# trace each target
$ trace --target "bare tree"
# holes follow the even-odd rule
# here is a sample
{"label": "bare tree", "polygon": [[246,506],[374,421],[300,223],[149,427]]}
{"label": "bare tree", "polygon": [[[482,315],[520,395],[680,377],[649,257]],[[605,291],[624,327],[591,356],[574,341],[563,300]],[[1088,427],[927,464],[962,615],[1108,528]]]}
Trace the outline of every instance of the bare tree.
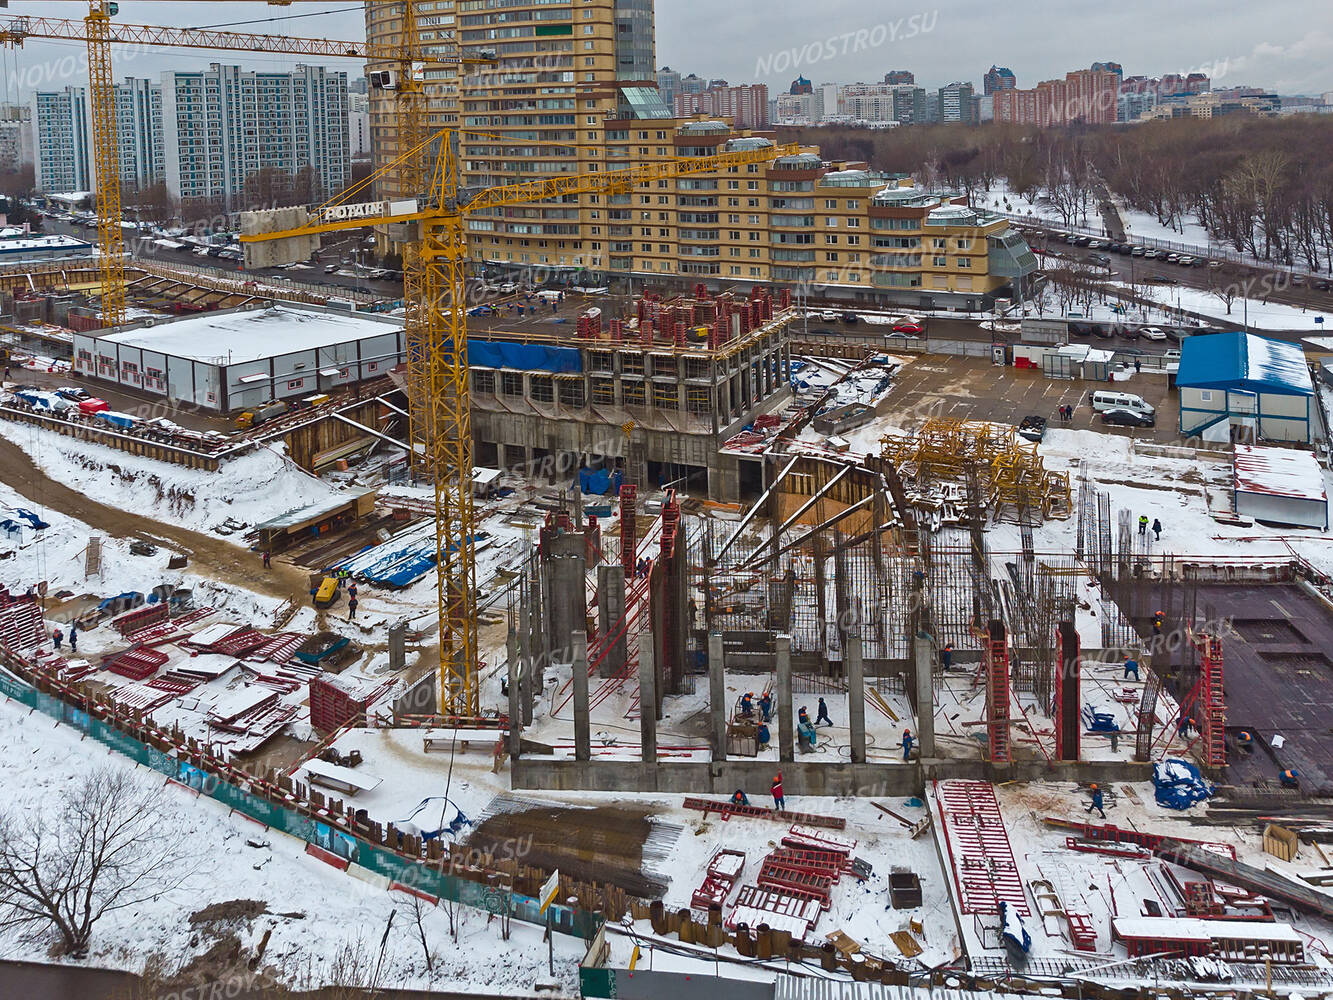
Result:
{"label": "bare tree", "polygon": [[162,789],[125,770],[103,769],[86,775],[61,792],[54,812],[16,812],[11,804],[0,816],[0,929],[17,933],[23,941],[39,941],[55,935],[60,952],[74,955],[85,954],[96,922],[111,912],[139,907],[179,888],[192,870],[191,858],[163,816]]}
{"label": "bare tree", "polygon": [[1208,290],[1224,304],[1227,316],[1231,314],[1233,303],[1242,296],[1244,289],[1244,275],[1241,269],[1230,263],[1225,263],[1219,268],[1208,268]]}

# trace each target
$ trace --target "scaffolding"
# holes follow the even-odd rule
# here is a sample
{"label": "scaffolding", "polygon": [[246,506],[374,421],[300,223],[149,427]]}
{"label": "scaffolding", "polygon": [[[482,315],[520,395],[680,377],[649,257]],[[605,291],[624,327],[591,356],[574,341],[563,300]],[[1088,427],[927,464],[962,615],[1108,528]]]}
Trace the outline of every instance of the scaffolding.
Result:
{"label": "scaffolding", "polygon": [[[1030,523],[1051,519],[1065,519],[1074,514],[1069,474],[1047,471],[1034,443],[1022,442],[1014,428],[983,422],[932,417],[916,433],[887,435],[881,439],[881,457],[897,467],[912,505],[926,523],[962,522],[961,510],[990,511],[994,519]],[[979,484],[981,505],[976,506],[968,484],[974,479]]]}

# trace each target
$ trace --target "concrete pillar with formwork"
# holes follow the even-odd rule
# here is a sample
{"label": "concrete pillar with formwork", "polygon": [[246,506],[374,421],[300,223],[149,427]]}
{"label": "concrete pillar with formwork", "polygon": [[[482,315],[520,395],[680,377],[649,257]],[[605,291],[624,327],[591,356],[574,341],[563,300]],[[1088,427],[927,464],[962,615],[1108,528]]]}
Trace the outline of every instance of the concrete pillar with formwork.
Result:
{"label": "concrete pillar with formwork", "polygon": [[527,655],[524,661],[529,681],[524,707],[524,725],[531,725],[536,702],[544,687],[544,672],[547,659],[545,616],[542,581],[539,561],[534,557],[529,563],[529,579],[527,629]]}
{"label": "concrete pillar with formwork", "polygon": [[774,637],[774,642],[777,682],[777,709],[779,717],[779,752],[781,762],[792,762],[794,758],[794,743],[795,739],[793,713],[791,658],[791,635],[779,634]]}
{"label": "concrete pillar with formwork", "polygon": [[848,722],[850,730],[850,759],[853,764],[862,764],[866,762],[865,697],[863,646],[859,623],[849,627],[845,642],[844,651],[848,689]]}
{"label": "concrete pillar with formwork", "polygon": [[598,618],[599,634],[603,637],[604,651],[599,667],[599,676],[605,678],[617,676],[623,671],[627,657],[627,628],[624,620],[626,611],[626,595],[624,567],[618,563],[604,563],[598,566]]}
{"label": "concrete pillar with formwork", "polygon": [[725,761],[727,757],[727,726],[728,710],[725,680],[725,655],[722,633],[713,631],[708,638],[709,648],[710,699],[709,703],[714,761]]}
{"label": "concrete pillar with formwork", "polygon": [[657,763],[657,719],[654,707],[657,703],[655,682],[656,672],[654,657],[654,643],[652,633],[646,630],[639,636],[639,660],[638,667],[642,760],[647,763]]}
{"label": "concrete pillar with formwork", "polygon": [[586,632],[586,577],[585,538],[582,532],[570,532],[552,537],[546,559],[550,584],[546,595],[548,648],[553,656],[558,653],[563,663],[569,656],[569,635],[576,631]]}
{"label": "concrete pillar with formwork", "polygon": [[523,672],[520,652],[519,631],[512,615],[510,616],[506,645],[508,661],[509,755],[516,760],[520,756],[522,721],[521,694],[523,686]]}
{"label": "concrete pillar with formwork", "polygon": [[590,737],[589,675],[587,659],[587,642],[586,631],[576,630],[570,633],[569,643],[572,654],[572,665],[575,743],[575,760],[588,762],[591,758]]}
{"label": "concrete pillar with formwork", "polygon": [[913,640],[913,651],[915,663],[915,686],[917,713],[916,743],[920,759],[932,758],[936,755],[934,727],[934,678],[933,674],[934,644],[930,637],[919,630]]}
{"label": "concrete pillar with formwork", "polygon": [[395,672],[403,670],[406,665],[406,637],[409,624],[405,621],[400,621],[391,626],[388,633],[389,670]]}

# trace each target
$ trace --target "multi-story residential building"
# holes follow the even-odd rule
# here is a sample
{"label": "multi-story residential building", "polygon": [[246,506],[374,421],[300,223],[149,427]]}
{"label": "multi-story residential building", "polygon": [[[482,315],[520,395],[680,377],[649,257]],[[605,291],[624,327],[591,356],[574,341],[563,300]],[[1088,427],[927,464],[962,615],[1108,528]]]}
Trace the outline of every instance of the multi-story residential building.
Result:
{"label": "multi-story residential building", "polygon": [[956,82],[939,89],[939,122],[944,123],[977,123],[979,117],[974,96],[974,89],[971,83]]}
{"label": "multi-story residential building", "polygon": [[810,80],[798,75],[798,77],[790,86],[789,93],[794,95],[799,94],[809,94],[813,92],[813,86]]}
{"label": "multi-story residential building", "polygon": [[789,93],[783,93],[777,96],[776,114],[772,121],[783,124],[810,124],[817,120],[814,110],[814,98],[812,93],[793,94]]}
{"label": "multi-story residential building", "polygon": [[852,84],[841,89],[838,108],[840,115],[853,121],[880,122],[896,122],[900,124],[912,124],[924,121],[926,91],[922,88],[905,84],[898,85],[876,84]]}
{"label": "multi-story residential building", "polygon": [[165,142],[163,125],[161,85],[144,79],[129,78],[115,87],[119,166],[122,191],[131,192],[149,187],[163,180],[165,175]]}
{"label": "multi-story residential building", "polygon": [[680,73],[668,67],[664,67],[657,71],[657,87],[664,103],[670,107],[674,107],[676,96],[682,92],[681,84],[682,78]]}
{"label": "multi-story residential building", "polygon": [[12,104],[0,104],[0,171],[12,172],[34,162],[35,155],[32,122],[32,109],[30,105]]}
{"label": "multi-story residential building", "polygon": [[347,187],[350,180],[350,156],[347,75],[320,67],[298,65],[292,73],[255,72],[213,63],[207,71],[163,73],[162,102],[166,138],[165,177],[169,191],[184,204],[207,202],[229,212],[244,208],[246,178],[268,168],[293,176],[310,169],[316,182],[309,196],[319,201]]}
{"label": "multi-story residential building", "polygon": [[[36,123],[37,189],[50,193],[92,189],[94,159],[91,114],[85,88],[66,87],[64,91],[35,94],[31,114]],[[129,78],[115,85],[116,124],[120,181],[123,191],[131,192],[153,185],[164,178],[164,146],[161,86],[148,80]]]}
{"label": "multi-story residential building", "polygon": [[1123,80],[1123,66],[1116,62],[1107,61],[1105,62],[1095,62],[1090,66],[1091,70],[1096,71],[1108,72],[1114,74],[1118,80]]}
{"label": "multi-story residential building", "polygon": [[885,74],[883,82],[887,85],[911,85],[915,83],[914,73],[906,70],[892,70]]}
{"label": "multi-story residential building", "polygon": [[68,86],[59,91],[37,92],[32,99],[32,118],[34,125],[36,186],[39,191],[50,194],[54,193],[90,191],[94,187],[90,111],[85,88]]}
{"label": "multi-story residential building", "polygon": [[676,93],[674,107],[675,117],[689,117],[697,115],[719,116],[731,119],[738,128],[765,128],[769,125],[768,112],[768,87],[762,83],[732,87],[714,87],[700,94]]}
{"label": "multi-story residential building", "polygon": [[1274,116],[1280,112],[1280,99],[1277,95],[1260,92],[1256,93],[1237,94],[1229,91],[1213,91],[1208,93],[1177,96],[1160,99],[1155,107],[1143,113],[1140,120],[1163,118],[1183,118],[1190,117],[1208,119],[1234,114],[1251,114],[1263,116]]}
{"label": "multi-story residential building", "polygon": [[370,99],[367,93],[348,92],[348,120],[349,124],[348,133],[351,159],[358,160],[369,158],[372,152],[371,132]]}
{"label": "multi-story residential building", "polygon": [[701,93],[708,88],[708,81],[692,73],[681,78],[680,85],[680,92],[684,93],[693,94]]}
{"label": "multi-story residential building", "polygon": [[994,95],[994,117],[996,121],[1038,125],[1044,127],[1063,125],[1078,121],[1088,124],[1110,124],[1118,119],[1119,75],[1108,70],[1090,69],[1069,72],[1064,80],[1043,81],[1031,90],[1016,89],[997,91]]}
{"label": "multi-story residential building", "polygon": [[1016,88],[1016,77],[1010,68],[993,65],[983,77],[983,95],[990,95],[1002,90],[1011,90]]}

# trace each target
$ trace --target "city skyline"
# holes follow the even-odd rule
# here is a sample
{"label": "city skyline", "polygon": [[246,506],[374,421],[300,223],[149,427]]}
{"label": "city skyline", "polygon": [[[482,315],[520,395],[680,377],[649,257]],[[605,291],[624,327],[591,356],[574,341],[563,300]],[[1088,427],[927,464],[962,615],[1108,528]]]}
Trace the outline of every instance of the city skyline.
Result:
{"label": "city skyline", "polygon": [[[1028,87],[1103,60],[1122,62],[1127,76],[1204,71],[1219,88],[1244,84],[1287,94],[1319,94],[1333,90],[1333,32],[1308,28],[1308,5],[1302,0],[1274,0],[1257,27],[1252,9],[1236,3],[1208,4],[1205,18],[1191,3],[1167,11],[1139,4],[1156,29],[1124,37],[1113,24],[1125,11],[1088,5],[1070,18],[1079,30],[1056,50],[1040,40],[1041,17],[959,0],[928,9],[894,12],[890,19],[872,0],[832,0],[817,7],[793,4],[775,19],[770,5],[744,0],[720,9],[697,0],[675,0],[670,10],[657,9],[657,65],[740,84],[763,83],[778,94],[798,76],[841,84],[879,81],[889,69],[914,69],[919,84],[933,90],[956,81],[972,82],[979,93],[986,70],[994,63],[1013,68],[1019,87]],[[276,8],[257,2],[228,3],[225,15],[202,3],[169,4],[151,0],[122,0],[118,21],[199,27],[226,25],[236,31],[363,39],[363,9],[335,3]],[[87,80],[83,43],[35,41],[0,55],[0,99],[20,102],[37,90],[55,89]],[[117,50],[116,74],[155,78],[168,68],[205,68],[219,53],[175,49]],[[4,14],[80,18],[87,12],[83,0],[13,0]],[[233,61],[251,70],[290,71],[301,59],[237,52]],[[328,67],[357,77],[360,60],[329,60]],[[696,30],[699,16],[711,19],[708,33]]]}

